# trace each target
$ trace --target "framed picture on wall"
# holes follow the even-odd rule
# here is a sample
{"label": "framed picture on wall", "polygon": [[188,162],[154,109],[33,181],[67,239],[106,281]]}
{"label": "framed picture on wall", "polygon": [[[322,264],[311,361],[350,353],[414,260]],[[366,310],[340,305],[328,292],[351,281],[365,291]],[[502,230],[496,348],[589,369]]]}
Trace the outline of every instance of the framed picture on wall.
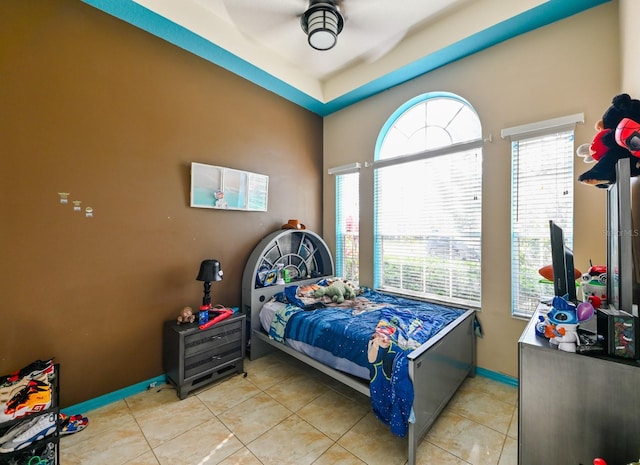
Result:
{"label": "framed picture on wall", "polygon": [[191,207],[251,211],[267,211],[268,195],[268,176],[245,171],[193,162],[191,166],[191,194],[190,203]]}

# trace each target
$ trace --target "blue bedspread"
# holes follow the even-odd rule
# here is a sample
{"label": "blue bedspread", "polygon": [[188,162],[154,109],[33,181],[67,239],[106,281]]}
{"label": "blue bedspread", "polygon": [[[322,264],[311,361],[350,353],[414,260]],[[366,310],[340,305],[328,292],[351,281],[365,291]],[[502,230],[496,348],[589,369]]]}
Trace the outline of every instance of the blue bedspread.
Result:
{"label": "blue bedspread", "polygon": [[406,435],[413,402],[413,387],[409,378],[407,355],[421,345],[465,311],[460,309],[390,295],[366,289],[361,297],[384,306],[364,312],[342,307],[332,307],[294,311],[288,306],[286,326],[284,330],[284,338],[297,340],[326,350],[338,357],[344,357],[370,370],[370,389],[373,409],[378,418],[390,426],[392,433],[402,436]]}

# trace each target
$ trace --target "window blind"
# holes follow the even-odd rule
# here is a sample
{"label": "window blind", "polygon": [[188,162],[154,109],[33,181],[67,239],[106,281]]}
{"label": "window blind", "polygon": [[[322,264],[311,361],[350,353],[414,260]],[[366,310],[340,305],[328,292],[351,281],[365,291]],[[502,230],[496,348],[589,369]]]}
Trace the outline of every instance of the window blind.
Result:
{"label": "window blind", "polygon": [[553,285],[544,282],[538,272],[541,267],[551,263],[549,220],[553,220],[563,228],[566,243],[571,247],[573,240],[573,166],[574,132],[573,128],[562,130],[532,137],[512,136],[512,195],[511,218],[511,271],[512,315],[527,318],[532,316],[541,298],[553,296]]}
{"label": "window blind", "polygon": [[359,172],[336,175],[336,275],[358,282],[359,278]]}
{"label": "window blind", "polygon": [[482,160],[481,149],[472,150],[375,168],[375,284],[377,288],[437,300],[474,306],[480,306],[481,210],[481,174]]}

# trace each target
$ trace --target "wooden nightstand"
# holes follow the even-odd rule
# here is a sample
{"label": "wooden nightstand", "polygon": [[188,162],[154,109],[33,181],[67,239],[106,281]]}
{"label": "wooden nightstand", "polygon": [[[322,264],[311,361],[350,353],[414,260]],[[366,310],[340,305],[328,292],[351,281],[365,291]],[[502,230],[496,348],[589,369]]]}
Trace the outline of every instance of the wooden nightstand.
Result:
{"label": "wooden nightstand", "polygon": [[192,391],[226,376],[236,373],[244,373],[243,369],[245,350],[245,314],[235,313],[230,317],[204,330],[200,330],[197,323],[179,325],[174,321],[168,321],[164,323],[163,344],[163,367],[168,381],[176,386],[178,397],[183,400]]}

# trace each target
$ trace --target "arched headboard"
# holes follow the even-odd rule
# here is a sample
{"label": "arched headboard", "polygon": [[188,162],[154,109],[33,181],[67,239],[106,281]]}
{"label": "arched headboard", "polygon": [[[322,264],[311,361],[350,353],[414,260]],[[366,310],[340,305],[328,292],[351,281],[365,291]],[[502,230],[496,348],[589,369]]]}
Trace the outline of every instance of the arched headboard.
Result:
{"label": "arched headboard", "polygon": [[[261,240],[252,252],[245,266],[242,281],[242,298],[241,311],[246,314],[249,329],[248,340],[252,359],[261,356],[252,352],[250,343],[251,333],[255,330],[260,330],[260,322],[258,316],[262,304],[266,302],[275,294],[284,290],[285,285],[304,284],[314,282],[323,277],[331,277],[335,274],[333,258],[327,245],[319,235],[309,230],[285,229],[273,232]],[[275,284],[265,285],[260,276],[279,267],[286,270],[292,282],[284,284]]]}

